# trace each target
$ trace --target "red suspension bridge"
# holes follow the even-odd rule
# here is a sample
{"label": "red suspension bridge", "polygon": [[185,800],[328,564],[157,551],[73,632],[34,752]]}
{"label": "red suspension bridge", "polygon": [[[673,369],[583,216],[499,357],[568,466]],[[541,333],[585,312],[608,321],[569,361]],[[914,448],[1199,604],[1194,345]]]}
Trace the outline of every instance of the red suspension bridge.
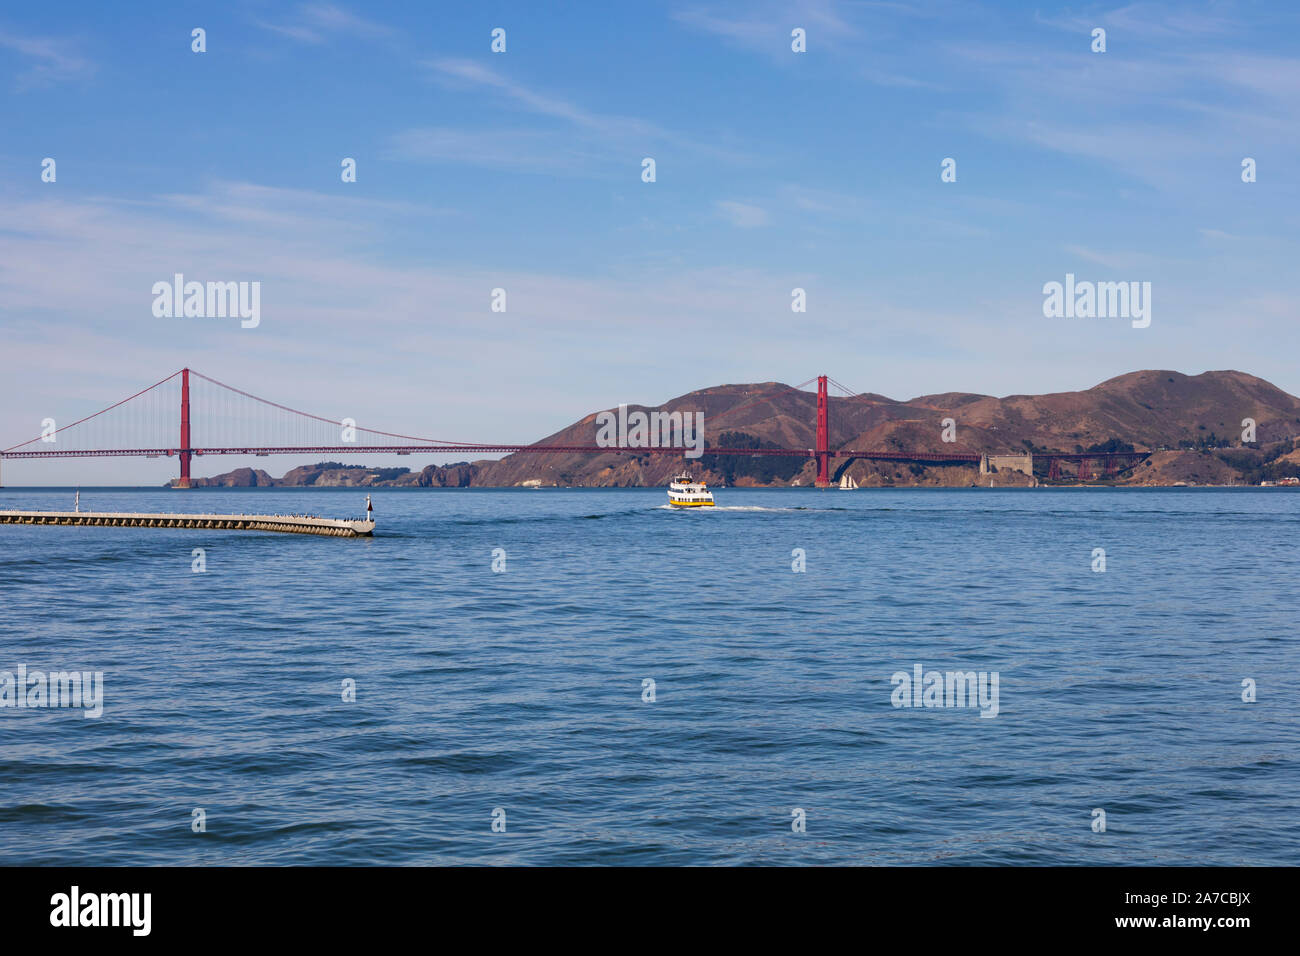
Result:
{"label": "red suspension bridge", "polygon": [[[481,443],[425,438],[358,426],[351,419],[335,420],[274,403],[186,368],[95,413],[63,426],[45,418],[41,435],[0,451],[0,460],[125,457],[147,458],[176,457],[179,462],[178,488],[190,488],[193,457],[210,455],[267,456],[271,455],[442,454],[683,454],[683,447],[608,447],[601,445]],[[824,375],[817,377],[816,442],[813,448],[742,448],[705,446],[706,455],[769,455],[812,458],[817,462],[816,487],[829,487],[831,458],[863,459],[934,465],[978,465],[986,457],[979,452],[957,451],[936,453],[830,448],[829,385],[834,380]],[[1065,478],[1061,463],[1073,462],[1078,480],[1089,480],[1094,462],[1110,477],[1147,456],[1145,452],[1071,453],[1034,454],[1034,459],[1046,462],[1049,479]],[[714,421],[770,399],[771,393],[713,416]],[[851,398],[855,393],[835,382]],[[813,384],[812,378],[792,390]],[[201,419],[193,412],[202,408]]]}

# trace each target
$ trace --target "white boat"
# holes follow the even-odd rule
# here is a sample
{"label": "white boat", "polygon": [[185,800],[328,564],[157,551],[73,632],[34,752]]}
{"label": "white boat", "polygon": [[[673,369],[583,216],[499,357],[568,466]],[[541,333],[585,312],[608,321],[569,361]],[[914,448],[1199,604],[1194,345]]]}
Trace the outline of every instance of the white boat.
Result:
{"label": "white boat", "polygon": [[839,490],[857,490],[859,486],[851,476],[846,472],[842,477],[839,486]]}
{"label": "white boat", "polygon": [[676,507],[714,507],[713,497],[705,482],[697,482],[686,472],[672,479],[668,489],[668,495],[669,503]]}

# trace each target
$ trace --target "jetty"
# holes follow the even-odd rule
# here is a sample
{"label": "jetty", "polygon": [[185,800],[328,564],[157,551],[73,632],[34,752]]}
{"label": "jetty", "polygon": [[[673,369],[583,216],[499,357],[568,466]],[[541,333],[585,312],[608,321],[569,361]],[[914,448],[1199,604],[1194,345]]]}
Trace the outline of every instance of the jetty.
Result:
{"label": "jetty", "polygon": [[142,513],[72,511],[68,512],[0,510],[0,524],[64,526],[164,528],[243,531],[247,530],[346,537],[372,536],[375,526],[372,516],[362,520],[336,519],[300,515]]}

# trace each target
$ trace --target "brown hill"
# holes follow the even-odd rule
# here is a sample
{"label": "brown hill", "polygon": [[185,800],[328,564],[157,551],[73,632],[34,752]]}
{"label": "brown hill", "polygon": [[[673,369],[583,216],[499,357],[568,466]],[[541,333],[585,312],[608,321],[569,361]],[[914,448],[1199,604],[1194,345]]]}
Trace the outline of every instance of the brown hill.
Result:
{"label": "brown hill", "polygon": [[470,485],[479,468],[477,464],[461,463],[446,466],[428,465],[419,473],[404,468],[374,468],[362,465],[346,465],[335,462],[323,462],[294,468],[277,480],[264,471],[242,468],[210,478],[192,478],[192,487],[462,487]]}
{"label": "brown hill", "polygon": [[[877,395],[830,398],[829,421],[833,449],[942,453],[957,450],[991,454],[1036,451],[1076,452],[1128,446],[1143,452],[1164,449],[1188,452],[1242,446],[1242,419],[1255,420],[1257,445],[1231,467],[1193,469],[1205,477],[1242,480],[1289,448],[1300,433],[1300,400],[1257,377],[1236,371],[1212,371],[1193,376],[1169,370],[1146,370],[1118,376],[1084,391],[1003,397],[951,392],[898,401]],[[513,455],[484,467],[473,483],[511,486],[535,479],[546,485],[660,485],[684,465],[716,482],[773,484],[810,483],[815,473],[811,462],[757,457],[728,462],[726,456],[707,456],[699,463],[665,455],[640,455],[631,451],[598,455]],[[751,385],[729,385],[692,392],[658,406],[629,406],[629,410],[704,411],[708,445],[749,447],[738,435],[772,447],[811,448],[815,443],[815,395],[771,382]],[[970,484],[975,469],[911,467],[837,459],[861,484]],[[541,440],[539,444],[594,444],[597,417],[593,414]],[[944,420],[953,419],[956,442],[943,442]],[[797,467],[776,468],[778,461]]]}

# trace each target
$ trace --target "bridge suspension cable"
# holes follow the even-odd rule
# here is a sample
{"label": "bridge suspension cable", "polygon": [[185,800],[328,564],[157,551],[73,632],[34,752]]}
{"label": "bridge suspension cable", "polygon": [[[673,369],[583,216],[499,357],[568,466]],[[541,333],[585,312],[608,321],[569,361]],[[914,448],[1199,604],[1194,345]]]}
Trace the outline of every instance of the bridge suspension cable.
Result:
{"label": "bridge suspension cable", "polygon": [[[345,427],[344,420],[335,420],[296,409],[255,395],[207,376],[195,370],[191,370],[191,375],[227,392],[301,418],[329,425],[337,429]],[[390,432],[378,429],[355,425],[355,432],[382,436],[433,445],[448,445],[460,447],[474,446],[478,443],[429,438]],[[307,441],[303,444],[319,445],[327,443]],[[230,444],[251,444],[246,441]],[[207,444],[218,444],[213,441]]]}
{"label": "bridge suspension cable", "polygon": [[27,441],[0,450],[0,454],[4,454],[18,450],[37,442],[50,442],[50,438],[57,439],[58,435],[124,406],[133,401],[155,390],[181,375],[181,371],[178,370],[165,378],[113,404],[64,426],[53,428],[48,432]]}

